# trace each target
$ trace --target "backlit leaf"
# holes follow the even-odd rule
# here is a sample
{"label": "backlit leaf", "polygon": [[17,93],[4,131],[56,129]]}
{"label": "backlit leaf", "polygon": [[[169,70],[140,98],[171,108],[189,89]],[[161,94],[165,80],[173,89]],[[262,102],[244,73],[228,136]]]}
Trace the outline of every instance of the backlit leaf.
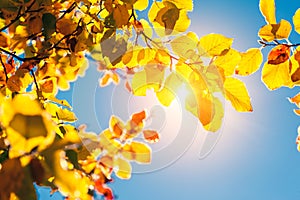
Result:
{"label": "backlit leaf", "polygon": [[114,164],[116,168],[115,171],[116,176],[121,179],[130,179],[131,175],[131,166],[129,162],[123,159],[119,158],[118,158],[113,162],[115,162]]}
{"label": "backlit leaf", "polygon": [[263,39],[264,40],[269,42],[274,40],[277,39],[277,40],[286,39],[288,38],[291,32],[292,28],[291,24],[287,21],[285,20],[281,20],[279,24],[269,24],[264,26],[260,29],[258,33],[259,37]]}
{"label": "backlit leaf", "polygon": [[224,83],[224,86],[226,98],[227,99],[231,102],[232,105],[237,111],[242,112],[248,112],[253,110],[252,107],[250,100],[250,96],[249,96],[248,92],[244,83],[238,79],[234,78],[227,78]]}
{"label": "backlit leaf", "polygon": [[200,53],[200,55],[205,56],[211,57],[220,55],[226,50],[230,49],[231,46],[234,39],[228,38],[220,34],[216,34],[212,33],[202,37],[203,38],[200,38],[198,45],[198,49]]}
{"label": "backlit leaf", "polygon": [[218,67],[223,69],[224,71],[225,76],[229,76],[233,75],[234,71],[234,70],[239,63],[241,59],[241,56],[238,51],[235,50],[231,48],[231,49],[228,50],[225,55],[218,56],[214,61],[214,64]]}
{"label": "backlit leaf", "polygon": [[256,48],[249,48],[246,53],[241,53],[241,60],[238,65],[235,71],[236,74],[244,76],[250,75],[257,71],[260,67],[262,63],[263,59],[263,56],[260,49]]}
{"label": "backlit leaf", "polygon": [[268,64],[279,65],[277,64],[283,63],[289,59],[290,55],[290,46],[286,45],[277,45],[277,46],[273,48],[270,52],[268,56]]}
{"label": "backlit leaf", "polygon": [[164,86],[161,90],[156,93],[156,95],[161,104],[165,106],[169,106],[176,97],[176,93],[179,88],[183,83],[182,79],[179,75],[175,73],[171,73],[166,79]]}
{"label": "backlit leaf", "polygon": [[158,142],[160,137],[158,133],[156,131],[152,130],[145,130],[144,129],[143,134],[145,141],[149,142],[150,143],[154,143]]}
{"label": "backlit leaf", "polygon": [[190,32],[190,33],[186,35],[180,36],[172,40],[171,43],[172,50],[180,57],[185,58],[183,59],[188,59],[193,56],[194,53],[197,48],[198,39],[194,34]]}
{"label": "backlit leaf", "polygon": [[300,106],[300,93],[298,93],[298,94],[291,98],[288,98],[290,102],[296,104],[299,108]]}
{"label": "backlit leaf", "polygon": [[295,13],[293,17],[293,21],[295,29],[296,32],[300,34],[300,7]]}
{"label": "backlit leaf", "polygon": [[275,65],[269,64],[266,62],[262,70],[262,80],[267,87],[268,89],[273,90],[277,89],[280,87],[288,85],[290,83],[289,68],[289,63],[287,60],[286,62]]}
{"label": "backlit leaf", "polygon": [[204,126],[204,129],[208,131],[214,132],[218,131],[221,127],[223,120],[224,114],[224,110],[222,102],[218,99],[217,98],[213,98],[214,110],[215,112],[212,120],[211,121],[211,122]]}
{"label": "backlit leaf", "polygon": [[260,0],[260,5],[259,3],[260,10],[265,19],[266,23],[271,24],[276,24],[275,7],[275,0]]}

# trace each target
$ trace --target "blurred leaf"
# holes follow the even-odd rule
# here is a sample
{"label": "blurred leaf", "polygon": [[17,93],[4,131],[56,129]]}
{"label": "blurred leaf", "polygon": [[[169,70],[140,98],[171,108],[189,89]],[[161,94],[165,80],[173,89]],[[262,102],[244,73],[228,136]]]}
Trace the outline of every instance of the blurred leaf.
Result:
{"label": "blurred leaf", "polygon": [[49,13],[44,13],[42,17],[43,29],[43,35],[45,36],[46,40],[50,38],[52,34],[56,31],[56,18],[53,14]]}
{"label": "blurred leaf", "polygon": [[169,106],[173,101],[176,97],[176,93],[178,89],[183,83],[183,81],[179,75],[175,73],[171,73],[166,79],[163,88],[156,93],[156,95],[160,103],[165,106]]}

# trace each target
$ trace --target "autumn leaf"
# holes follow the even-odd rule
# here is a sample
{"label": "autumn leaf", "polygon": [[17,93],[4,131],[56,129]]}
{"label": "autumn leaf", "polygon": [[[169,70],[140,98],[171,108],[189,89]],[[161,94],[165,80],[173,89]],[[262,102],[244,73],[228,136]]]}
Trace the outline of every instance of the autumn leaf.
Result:
{"label": "autumn leaf", "polygon": [[225,53],[226,54],[217,57],[213,62],[218,68],[222,68],[224,72],[225,76],[229,76],[233,75],[234,71],[236,67],[240,62],[241,60],[241,56],[239,52],[238,51],[231,48]]}
{"label": "autumn leaf", "polygon": [[296,32],[300,34],[300,7],[295,13],[293,17],[293,21],[295,29]]}
{"label": "autumn leaf", "polygon": [[153,3],[148,13],[148,15],[150,22],[152,22],[153,26],[155,30],[159,36],[168,35],[173,33],[173,31],[183,32],[186,31],[190,24],[190,20],[187,15],[188,11],[192,10],[192,2],[193,1],[189,0],[184,3],[182,3],[178,1],[173,1],[153,2]]}
{"label": "autumn leaf", "polygon": [[144,130],[143,133],[144,138],[146,142],[153,143],[155,143],[159,141],[160,137],[158,133],[156,132],[158,131],[150,130]]}
{"label": "autumn leaf", "polygon": [[279,65],[277,64],[283,63],[289,59],[290,55],[290,46],[286,45],[277,45],[277,46],[273,48],[270,52],[268,56],[268,64]]}
{"label": "autumn leaf", "polygon": [[241,53],[241,60],[235,70],[235,73],[239,75],[245,76],[250,75],[256,72],[260,67],[263,61],[263,56],[260,49],[256,48],[249,48],[246,53]]}
{"label": "autumn leaf", "polygon": [[288,98],[288,99],[290,102],[296,104],[300,109],[300,93],[298,93],[298,94],[291,98]]}
{"label": "autumn leaf", "polygon": [[269,42],[275,40],[275,39],[279,40],[286,39],[288,38],[291,32],[292,28],[291,24],[287,21],[285,20],[281,20],[279,24],[269,24],[264,26],[259,30],[258,35],[258,36],[264,40]]}
{"label": "autumn leaf", "polygon": [[179,75],[175,73],[171,73],[166,79],[163,87],[160,91],[156,92],[156,95],[161,104],[165,106],[169,106],[175,98],[176,97],[176,93],[179,88],[183,83],[183,81],[181,77],[179,77]]}
{"label": "autumn leaf", "polygon": [[134,141],[130,143],[125,145],[124,146],[122,150],[122,155],[126,158],[130,160],[133,160],[139,163],[145,164],[150,163],[151,159],[151,149],[145,144],[138,142]]}
{"label": "autumn leaf", "polygon": [[212,33],[213,34],[209,34],[200,38],[198,45],[198,49],[201,56],[209,56],[207,57],[220,56],[225,50],[229,50],[232,44],[233,40],[234,39],[228,38],[220,34],[216,34]]}
{"label": "autumn leaf", "polygon": [[128,20],[130,15],[129,16],[128,10],[126,6],[127,5],[123,5],[117,4],[115,8],[114,9],[113,13],[113,17],[115,21],[117,28],[121,28],[126,25],[128,24]]}
{"label": "autumn leaf", "polygon": [[280,87],[289,85],[290,81],[289,70],[289,63],[287,60],[286,62],[275,65],[269,64],[266,62],[263,67],[262,72],[262,80],[267,87],[268,89],[273,90],[280,88]]}
{"label": "autumn leaf", "polygon": [[223,121],[224,114],[224,110],[222,102],[217,98],[213,98],[214,110],[215,111],[214,115],[212,119],[208,124],[204,126],[204,129],[211,132],[216,132],[221,128]]}
{"label": "autumn leaf", "polygon": [[261,12],[265,19],[266,23],[271,24],[276,24],[275,7],[275,0],[260,0],[259,7]]}
{"label": "autumn leaf", "polygon": [[198,38],[196,34],[192,32],[190,32],[185,35],[181,36],[180,36],[172,40],[171,43],[170,42],[173,52],[175,53],[180,57],[184,59],[188,59],[192,57],[195,53],[196,54],[195,50],[197,49]]}
{"label": "autumn leaf", "polygon": [[115,172],[116,176],[121,179],[130,179],[131,175],[132,168],[131,167],[130,163],[126,160],[119,158],[117,158],[114,162],[114,166],[116,167]]}
{"label": "autumn leaf", "polygon": [[145,69],[141,71],[134,74],[132,81],[132,89],[134,94],[138,96],[146,96],[146,93],[147,89],[151,89],[152,88],[156,93],[160,88],[164,78],[164,67],[162,68],[159,67],[161,66],[153,65],[148,65],[143,68]]}
{"label": "autumn leaf", "polygon": [[249,96],[248,92],[244,83],[238,79],[234,78],[226,78],[225,82],[224,83],[224,87],[226,99],[228,99],[236,110],[240,112],[250,112],[253,110],[252,107],[250,100],[250,96]]}

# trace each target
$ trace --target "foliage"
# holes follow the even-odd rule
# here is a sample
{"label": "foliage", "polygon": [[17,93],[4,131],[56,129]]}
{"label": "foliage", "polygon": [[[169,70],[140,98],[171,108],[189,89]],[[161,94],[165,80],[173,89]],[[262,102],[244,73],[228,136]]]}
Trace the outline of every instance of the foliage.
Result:
{"label": "foliage", "polygon": [[[187,94],[185,104],[186,109],[198,118],[204,129],[214,133],[221,127],[224,111],[220,95],[226,98],[238,112],[249,112],[253,110],[250,97],[245,85],[238,77],[251,75],[259,69],[263,61],[262,48],[251,48],[242,53],[232,47],[233,39],[219,34],[213,33],[199,37],[193,32],[186,32],[190,24],[188,13],[194,9],[192,0],[183,1],[175,0],[164,0],[160,2],[144,0],[5,0],[0,2],[0,61],[2,67],[0,71],[0,120],[1,124],[0,141],[0,179],[5,181],[0,181],[0,199],[36,199],[33,182],[39,185],[48,186],[60,192],[68,199],[92,199],[95,192],[102,194],[107,199],[114,199],[113,191],[106,185],[112,181],[112,175],[125,180],[131,177],[131,162],[146,164],[151,163],[151,149],[147,143],[158,142],[160,135],[154,130],[143,130],[147,115],[146,111],[133,114],[126,124],[116,116],[111,116],[108,128],[98,134],[85,131],[85,124],[75,128],[74,123],[77,119],[68,101],[55,98],[58,91],[70,90],[70,83],[76,81],[79,76],[83,77],[88,66],[88,56],[95,60],[99,71],[104,72],[99,81],[99,87],[105,87],[111,83],[119,84],[121,79],[125,79],[128,91],[137,96],[145,96],[148,90],[153,90],[162,106],[171,105],[181,87],[185,87]],[[288,21],[282,20],[277,24],[275,14],[275,1],[260,0],[260,9],[267,23],[259,31],[260,43],[263,47],[274,46],[270,53],[262,71],[262,79],[268,88],[273,90],[283,86],[295,87],[300,81],[299,54],[294,48],[299,44],[291,44],[287,40],[292,28]],[[300,11],[297,11],[293,19],[296,32],[300,32]],[[299,105],[299,94],[290,101]],[[139,13],[148,13],[148,19],[140,18]],[[144,143],[135,139],[140,135],[144,136]]]}
{"label": "foliage", "polygon": [[[276,20],[275,9],[275,0],[260,0],[260,8],[261,12],[264,17],[267,24],[259,29],[258,36],[262,39],[258,42],[262,45],[262,48],[272,47],[268,55],[267,61],[265,63],[262,70],[262,80],[266,86],[270,90],[275,90],[282,87],[287,87],[292,88],[299,85],[300,81],[300,70],[299,43],[294,43],[289,40],[289,37],[293,29],[291,24],[286,19],[282,19],[278,24]],[[300,34],[300,7],[295,13],[292,20],[294,27],[294,31]],[[299,101],[299,94],[298,94],[292,98],[289,98],[290,102],[295,104],[300,108]],[[298,144],[298,149],[300,152],[300,144],[299,140],[300,138],[299,135],[297,139],[296,143]],[[295,109],[294,112],[299,116],[299,110]],[[298,135],[300,134],[300,130],[298,127]]]}

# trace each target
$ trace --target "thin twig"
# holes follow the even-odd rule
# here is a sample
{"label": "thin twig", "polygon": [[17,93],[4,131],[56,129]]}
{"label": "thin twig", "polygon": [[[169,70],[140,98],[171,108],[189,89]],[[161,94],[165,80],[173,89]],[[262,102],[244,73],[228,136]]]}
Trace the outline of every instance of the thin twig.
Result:
{"label": "thin twig", "polygon": [[21,11],[23,7],[21,5],[19,9],[18,8],[18,13],[15,19],[14,19],[8,24],[0,29],[0,33],[1,32],[8,28],[13,24],[16,22],[27,13],[32,11],[30,11],[30,10],[34,4],[35,4],[36,0],[34,0],[27,8],[24,12],[24,13],[21,14]]}
{"label": "thin twig", "polygon": [[15,54],[4,49],[0,47],[0,51],[1,51],[9,55],[10,55],[15,58],[18,59],[18,60],[23,62],[28,61],[33,61],[31,60],[38,61],[42,60],[49,57],[46,56],[42,57],[34,56],[36,57],[31,57],[23,58],[19,56],[18,56]]}
{"label": "thin twig", "polygon": [[0,55],[0,60],[3,67],[6,79],[6,84],[8,80],[8,75],[4,62],[3,62],[1,54]]}

